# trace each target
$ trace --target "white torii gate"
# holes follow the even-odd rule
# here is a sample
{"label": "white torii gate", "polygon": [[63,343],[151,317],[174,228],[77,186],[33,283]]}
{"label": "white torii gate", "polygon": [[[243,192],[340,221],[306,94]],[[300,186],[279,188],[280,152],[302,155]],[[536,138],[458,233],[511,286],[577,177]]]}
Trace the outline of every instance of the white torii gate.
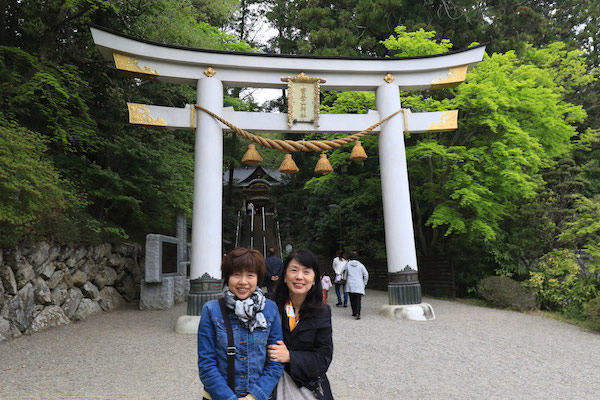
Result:
{"label": "white torii gate", "polygon": [[[197,49],[166,45],[134,38],[99,27],[91,27],[93,38],[103,56],[114,60],[116,68],[131,76],[155,79],[163,82],[197,85],[197,105],[206,108],[243,130],[266,132],[336,132],[355,133],[383,119],[401,108],[399,90],[421,90],[453,87],[464,81],[468,68],[480,62],[486,49],[483,45],[459,51],[430,56],[397,58],[324,57],[231,52]],[[390,316],[421,320],[434,318],[431,306],[421,302],[421,291],[417,276],[417,262],[412,220],[404,138],[405,126],[411,133],[457,129],[458,110],[447,111],[397,114],[372,132],[379,132],[379,151],[389,285],[389,305],[382,306],[381,312]],[[222,254],[222,187],[223,131],[231,130],[203,111],[196,112],[194,104],[179,108],[128,103],[131,123],[180,129],[195,128],[194,192],[190,276],[192,288],[188,301],[188,316],[198,316],[201,309],[191,310],[190,303],[202,303],[218,296],[200,277],[219,280]],[[287,88],[280,78],[302,74],[327,81],[319,86],[324,90],[376,91],[376,110],[362,115],[325,114],[319,115],[319,126],[301,122],[289,127],[287,113],[238,112],[230,108],[223,108],[223,87]]]}

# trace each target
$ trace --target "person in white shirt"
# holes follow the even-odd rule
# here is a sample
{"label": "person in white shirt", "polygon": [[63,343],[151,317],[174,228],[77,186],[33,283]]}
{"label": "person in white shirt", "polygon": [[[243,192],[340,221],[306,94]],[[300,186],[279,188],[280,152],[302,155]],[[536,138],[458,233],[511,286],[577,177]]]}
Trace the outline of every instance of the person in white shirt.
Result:
{"label": "person in white shirt", "polygon": [[344,299],[342,304],[342,299],[340,289],[341,287],[342,291],[346,282],[343,282],[342,273],[347,262],[343,255],[343,250],[337,250],[336,256],[333,260],[332,266],[335,274],[334,282],[337,301],[336,306],[341,307],[339,306],[347,307],[348,301],[348,293],[344,291]]}

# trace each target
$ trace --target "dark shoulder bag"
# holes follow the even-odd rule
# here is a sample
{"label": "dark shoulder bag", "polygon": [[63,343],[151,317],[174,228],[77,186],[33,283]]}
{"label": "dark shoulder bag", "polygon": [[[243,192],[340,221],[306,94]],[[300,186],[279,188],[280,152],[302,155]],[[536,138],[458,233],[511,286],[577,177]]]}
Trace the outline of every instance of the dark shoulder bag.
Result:
{"label": "dark shoulder bag", "polygon": [[221,312],[223,317],[227,332],[227,342],[228,340],[227,348],[228,370],[228,385],[235,394],[235,380],[234,376],[235,372],[234,365],[236,350],[234,342],[232,325],[229,317],[229,313],[226,307],[224,298],[220,298],[218,301],[220,306]]}

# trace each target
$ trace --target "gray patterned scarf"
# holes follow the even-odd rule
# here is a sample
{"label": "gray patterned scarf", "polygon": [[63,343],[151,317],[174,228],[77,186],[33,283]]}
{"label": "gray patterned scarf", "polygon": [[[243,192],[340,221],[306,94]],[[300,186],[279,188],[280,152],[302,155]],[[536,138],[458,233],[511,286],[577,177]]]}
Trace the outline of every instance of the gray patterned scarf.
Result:
{"label": "gray patterned scarf", "polygon": [[256,328],[267,329],[267,323],[262,311],[265,306],[265,297],[260,287],[257,287],[250,297],[244,300],[237,299],[227,285],[224,288],[224,298],[226,306],[233,311],[239,319],[242,325],[251,332]]}

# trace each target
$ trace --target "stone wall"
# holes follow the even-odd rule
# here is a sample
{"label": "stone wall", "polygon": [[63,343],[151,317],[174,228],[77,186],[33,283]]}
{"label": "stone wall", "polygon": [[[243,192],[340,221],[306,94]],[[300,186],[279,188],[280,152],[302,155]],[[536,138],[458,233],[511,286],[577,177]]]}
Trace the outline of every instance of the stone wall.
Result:
{"label": "stone wall", "polygon": [[47,242],[41,242],[31,246],[19,246],[9,250],[0,251],[0,342],[7,339],[84,319],[95,313],[112,310],[125,303],[139,299],[139,283],[141,278],[143,253],[140,245],[133,244],[69,247],[54,245]]}

